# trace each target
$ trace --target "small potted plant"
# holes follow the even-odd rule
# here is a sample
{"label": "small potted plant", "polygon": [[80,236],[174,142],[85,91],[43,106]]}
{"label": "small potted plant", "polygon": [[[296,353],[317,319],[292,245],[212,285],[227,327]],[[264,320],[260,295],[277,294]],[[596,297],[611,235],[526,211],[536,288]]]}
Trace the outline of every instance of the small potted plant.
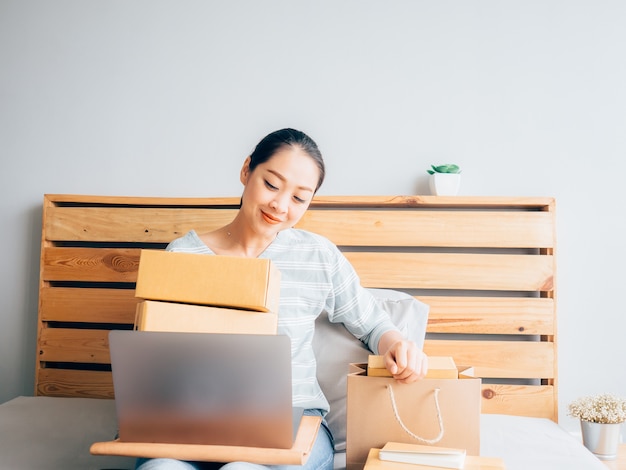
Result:
{"label": "small potted plant", "polygon": [[440,165],[431,165],[431,169],[426,170],[430,176],[429,180],[431,191],[434,195],[451,196],[457,195],[460,187],[461,170],[459,166],[455,164],[444,164]]}
{"label": "small potted plant", "polygon": [[583,444],[601,460],[614,460],[617,456],[618,451],[621,425],[626,419],[626,400],[610,394],[602,394],[598,395],[581,397],[568,405],[568,415],[580,419]]}

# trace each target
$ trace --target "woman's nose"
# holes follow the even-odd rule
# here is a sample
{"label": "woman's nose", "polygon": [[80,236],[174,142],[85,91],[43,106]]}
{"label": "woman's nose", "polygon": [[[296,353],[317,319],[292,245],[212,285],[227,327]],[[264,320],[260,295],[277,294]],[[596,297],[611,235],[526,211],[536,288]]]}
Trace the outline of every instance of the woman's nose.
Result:
{"label": "woman's nose", "polygon": [[287,210],[288,204],[288,200],[289,200],[288,196],[281,194],[277,194],[276,196],[270,204],[270,207],[280,213],[284,212]]}

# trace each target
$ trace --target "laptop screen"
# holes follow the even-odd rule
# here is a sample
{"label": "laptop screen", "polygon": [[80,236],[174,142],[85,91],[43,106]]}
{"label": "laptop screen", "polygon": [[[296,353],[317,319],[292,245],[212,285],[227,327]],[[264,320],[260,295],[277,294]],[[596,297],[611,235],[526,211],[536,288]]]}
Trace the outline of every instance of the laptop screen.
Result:
{"label": "laptop screen", "polygon": [[287,448],[293,445],[293,423],[290,339],[283,335],[253,335],[128,331],[111,331],[109,337],[112,369],[120,440],[130,442],[153,442]]}

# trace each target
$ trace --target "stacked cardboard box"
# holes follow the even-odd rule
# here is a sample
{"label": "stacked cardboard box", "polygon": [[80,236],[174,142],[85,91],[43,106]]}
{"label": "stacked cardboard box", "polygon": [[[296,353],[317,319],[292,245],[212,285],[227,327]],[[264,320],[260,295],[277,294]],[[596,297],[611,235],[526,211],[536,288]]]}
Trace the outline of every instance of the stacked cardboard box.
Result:
{"label": "stacked cardboard box", "polygon": [[140,260],[135,296],[143,300],[138,303],[134,329],[145,331],[164,331],[253,334],[276,334],[280,291],[280,272],[270,260],[262,259],[180,253],[152,250],[142,250]]}

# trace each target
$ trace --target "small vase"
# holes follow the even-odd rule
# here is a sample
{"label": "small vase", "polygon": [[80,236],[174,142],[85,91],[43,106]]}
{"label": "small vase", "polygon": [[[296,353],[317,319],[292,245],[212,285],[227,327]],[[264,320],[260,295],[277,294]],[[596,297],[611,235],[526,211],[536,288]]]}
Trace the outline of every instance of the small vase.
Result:
{"label": "small vase", "polygon": [[434,173],[430,175],[429,182],[432,195],[447,196],[453,196],[457,195],[460,187],[461,176],[460,174],[444,173]]}
{"label": "small vase", "polygon": [[582,437],[584,446],[588,449],[601,460],[615,460],[617,456],[620,440],[620,435],[621,423],[610,424],[602,423],[597,423],[581,420],[581,425]]}

